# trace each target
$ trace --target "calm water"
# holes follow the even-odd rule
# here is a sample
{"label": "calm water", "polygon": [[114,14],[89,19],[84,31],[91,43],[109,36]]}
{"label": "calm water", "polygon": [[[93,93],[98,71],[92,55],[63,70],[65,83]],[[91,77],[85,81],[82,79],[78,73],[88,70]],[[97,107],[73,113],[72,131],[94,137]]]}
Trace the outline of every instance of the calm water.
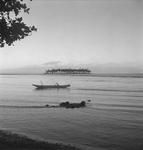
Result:
{"label": "calm water", "polygon": [[[109,77],[101,76],[103,77],[89,76],[62,76],[54,75],[56,76],[44,75],[0,75],[0,126],[2,129],[6,129],[25,134],[35,138],[74,144],[91,148],[100,148],[112,150],[133,150],[143,150],[143,78],[119,77]],[[38,108],[34,106],[43,106],[47,104],[54,105],[64,101],[77,102],[90,99],[91,101],[86,108],[75,109],[53,108]],[[41,80],[45,84],[54,84],[57,82],[60,84],[65,84],[70,83],[72,88],[58,90],[54,89],[46,90],[35,90],[31,83],[40,83]],[[32,108],[27,107],[32,105]]]}

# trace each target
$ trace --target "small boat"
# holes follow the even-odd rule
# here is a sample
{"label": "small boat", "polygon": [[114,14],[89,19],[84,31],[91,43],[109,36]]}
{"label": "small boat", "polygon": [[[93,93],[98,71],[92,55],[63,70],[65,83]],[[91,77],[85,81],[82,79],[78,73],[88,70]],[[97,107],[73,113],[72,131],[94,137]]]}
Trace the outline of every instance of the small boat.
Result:
{"label": "small boat", "polygon": [[32,86],[34,86],[38,89],[46,89],[50,88],[48,89],[54,88],[58,89],[62,88],[66,88],[70,87],[70,84],[62,85],[57,84],[53,85],[46,85],[40,84],[42,85],[32,84]]}

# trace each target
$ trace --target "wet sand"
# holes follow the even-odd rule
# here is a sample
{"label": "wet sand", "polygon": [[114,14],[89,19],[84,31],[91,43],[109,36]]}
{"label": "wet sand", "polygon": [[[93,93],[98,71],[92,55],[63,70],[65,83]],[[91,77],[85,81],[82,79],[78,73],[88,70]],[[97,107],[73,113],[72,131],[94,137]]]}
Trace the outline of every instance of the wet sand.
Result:
{"label": "wet sand", "polygon": [[12,133],[7,131],[2,131],[1,129],[0,134],[0,149],[5,150],[14,150],[18,149],[23,150],[80,150],[80,148],[76,148],[76,147],[70,145],[66,145],[55,143],[51,143],[43,141],[39,141],[37,140],[31,139],[25,136]]}

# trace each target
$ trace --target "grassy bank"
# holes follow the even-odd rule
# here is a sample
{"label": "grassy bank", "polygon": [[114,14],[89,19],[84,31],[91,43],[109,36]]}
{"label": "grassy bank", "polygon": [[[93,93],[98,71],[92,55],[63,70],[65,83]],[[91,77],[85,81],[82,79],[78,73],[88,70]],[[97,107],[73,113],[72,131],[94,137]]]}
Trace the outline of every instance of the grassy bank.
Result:
{"label": "grassy bank", "polygon": [[0,149],[3,150],[80,150],[80,149],[70,145],[65,145],[57,143],[52,143],[41,141],[34,140],[29,138],[25,136],[17,135],[19,134],[14,134],[10,132],[4,131],[0,131]]}

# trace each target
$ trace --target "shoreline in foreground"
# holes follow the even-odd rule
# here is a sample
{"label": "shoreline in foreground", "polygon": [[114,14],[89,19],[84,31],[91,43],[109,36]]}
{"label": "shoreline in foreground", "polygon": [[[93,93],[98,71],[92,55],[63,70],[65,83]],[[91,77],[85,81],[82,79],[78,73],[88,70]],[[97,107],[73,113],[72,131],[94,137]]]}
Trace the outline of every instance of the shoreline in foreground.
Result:
{"label": "shoreline in foreground", "polygon": [[13,133],[9,131],[4,130],[0,130],[0,149],[5,150],[17,150],[15,149],[20,150],[18,149],[25,150],[81,150],[81,149],[74,146],[67,144],[69,145],[58,143],[52,143],[44,141],[35,140],[30,138],[29,137],[14,133]]}

